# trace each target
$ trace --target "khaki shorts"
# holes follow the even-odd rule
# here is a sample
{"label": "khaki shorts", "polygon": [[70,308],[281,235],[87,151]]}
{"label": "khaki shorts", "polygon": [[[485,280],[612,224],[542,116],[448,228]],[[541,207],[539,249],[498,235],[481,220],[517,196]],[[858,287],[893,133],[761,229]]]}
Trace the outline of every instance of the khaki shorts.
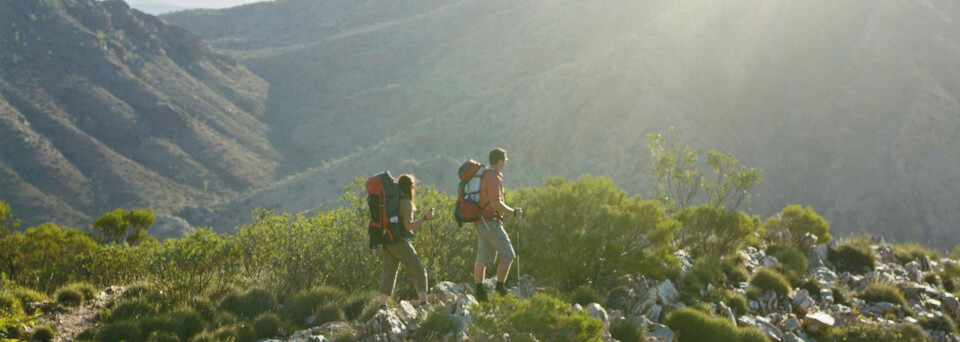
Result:
{"label": "khaki shorts", "polygon": [[494,220],[486,221],[486,224],[482,223],[475,225],[478,232],[478,248],[477,263],[494,264],[499,253],[501,261],[514,259],[516,255],[508,236],[503,227],[501,222]]}

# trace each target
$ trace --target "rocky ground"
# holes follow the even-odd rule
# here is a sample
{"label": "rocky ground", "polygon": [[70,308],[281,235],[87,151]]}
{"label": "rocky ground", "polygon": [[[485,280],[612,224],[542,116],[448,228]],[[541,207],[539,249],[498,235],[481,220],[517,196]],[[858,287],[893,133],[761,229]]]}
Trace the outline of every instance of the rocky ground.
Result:
{"label": "rocky ground", "polygon": [[34,308],[28,308],[28,311],[38,308],[45,312],[50,312],[39,318],[40,324],[50,324],[57,327],[57,332],[55,342],[66,342],[73,341],[78,334],[87,329],[96,326],[99,321],[98,315],[101,309],[122,293],[122,288],[118,287],[110,287],[98,295],[95,299],[87,301],[77,306],[67,306],[57,305],[53,302],[35,303]]}

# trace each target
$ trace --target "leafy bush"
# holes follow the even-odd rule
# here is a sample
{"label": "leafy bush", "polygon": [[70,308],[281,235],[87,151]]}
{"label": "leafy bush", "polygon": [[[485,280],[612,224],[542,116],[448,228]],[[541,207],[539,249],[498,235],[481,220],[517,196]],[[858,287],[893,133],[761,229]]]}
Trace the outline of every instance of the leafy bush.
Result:
{"label": "leafy bush", "polygon": [[701,205],[694,207],[686,207],[674,214],[673,218],[680,222],[680,227],[677,233],[676,243],[682,248],[689,249],[695,256],[708,255],[725,255],[737,250],[753,236],[759,229],[759,217],[752,217],[742,212],[729,211],[707,205]]}
{"label": "leafy bush", "polygon": [[136,324],[129,321],[118,322],[112,323],[103,328],[97,335],[100,342],[110,342],[133,341],[138,341],[143,339],[139,329]]}
{"label": "leafy bush", "polygon": [[719,342],[724,341],[737,341],[740,335],[738,329],[730,320],[719,317],[715,317],[696,309],[685,307],[671,311],[667,316],[664,323],[679,334],[679,342],[695,341],[710,342],[715,341]]}
{"label": "leafy bush", "polygon": [[677,249],[670,243],[676,223],[665,216],[663,207],[655,201],[643,201],[638,197],[628,197],[624,191],[617,188],[609,178],[596,178],[586,175],[572,182],[559,178],[548,178],[544,187],[524,189],[508,194],[508,202],[524,208],[526,219],[512,225],[521,231],[521,241],[514,242],[514,246],[525,261],[539,266],[530,270],[534,278],[567,291],[589,284],[602,284],[613,281],[621,274],[643,274],[653,278],[663,279],[669,271],[679,266],[672,253]]}
{"label": "leafy bush", "polygon": [[904,323],[891,326],[883,324],[875,324],[868,322],[869,323],[836,329],[829,330],[821,340],[825,342],[872,342],[879,341],[906,342],[929,341],[929,339],[920,327],[914,324]]}
{"label": "leafy bush", "polygon": [[808,261],[804,253],[803,253],[796,248],[791,246],[771,246],[766,250],[766,254],[776,257],[779,262],[777,269],[779,272],[787,277],[791,284],[796,284],[806,271],[808,266]]}
{"label": "leafy bush", "polygon": [[903,264],[918,260],[922,260],[926,257],[932,260],[936,260],[940,259],[940,255],[938,251],[931,250],[919,244],[913,243],[902,243],[893,245],[893,255]]}
{"label": "leafy bush", "polygon": [[23,233],[16,232],[0,238],[0,256],[7,260],[4,266],[8,276],[18,284],[46,292],[52,292],[59,287],[75,273],[76,258],[83,254],[97,249],[97,243],[84,232],[74,229],[59,226],[51,223],[47,223],[36,227],[29,228]]}
{"label": "leafy bush", "polygon": [[256,339],[274,337],[278,332],[282,323],[280,318],[277,314],[271,313],[265,313],[258,316],[253,323]]}
{"label": "leafy bush", "polygon": [[857,297],[869,302],[886,302],[907,307],[907,301],[902,291],[896,286],[879,282],[875,282],[870,284],[864,292]]}
{"label": "leafy bush", "polygon": [[768,219],[764,224],[768,231],[779,229],[785,229],[790,232],[795,241],[799,241],[807,232],[817,237],[817,244],[823,244],[829,242],[833,237],[828,233],[829,227],[829,223],[820,216],[810,207],[803,207],[799,205],[788,205],[779,213],[779,217]]}
{"label": "leafy bush", "polygon": [[177,335],[171,332],[165,331],[155,331],[149,335],[149,337],[145,340],[148,342],[180,342],[181,340]]}
{"label": "leafy bush", "polygon": [[463,323],[459,317],[442,311],[428,311],[425,318],[420,323],[420,329],[416,331],[413,337],[415,340],[428,341],[440,341],[447,335],[451,333],[455,334],[463,329]]}
{"label": "leafy bush", "polygon": [[918,319],[918,322],[924,329],[929,330],[941,331],[948,334],[956,334],[958,331],[955,322],[950,317],[946,316],[939,316],[931,318],[925,316]]}
{"label": "leafy bush", "polygon": [[780,295],[787,295],[790,293],[791,289],[789,281],[782,275],[776,271],[768,268],[760,268],[753,276],[750,281],[750,285],[754,286],[762,290],[770,290],[775,292]]}
{"label": "leafy bush", "polygon": [[605,299],[603,294],[598,290],[588,286],[583,286],[576,289],[570,296],[570,302],[586,306],[592,303],[604,303]]}
{"label": "leafy bush", "polygon": [[234,261],[239,257],[235,246],[236,240],[231,237],[227,237],[214,233],[209,228],[202,228],[179,239],[168,239],[156,248],[152,260],[148,265],[149,272],[156,279],[155,283],[158,289],[171,296],[174,301],[182,301],[201,293],[216,293],[224,290],[227,285],[236,277],[239,265]]}
{"label": "leafy bush", "polygon": [[31,338],[31,341],[51,342],[56,339],[56,331],[54,327],[50,325],[42,325],[35,329]]}
{"label": "leafy bush", "polygon": [[201,296],[196,296],[187,301],[187,305],[191,308],[202,317],[202,319],[207,321],[211,320],[214,316],[216,312],[216,308],[213,304],[209,298]]}
{"label": "leafy bush", "polygon": [[565,341],[600,341],[603,330],[603,324],[598,320],[588,316],[582,312],[573,313],[567,304],[558,299],[542,294],[538,294],[521,302],[512,296],[495,296],[488,301],[475,306],[477,314],[477,323],[471,327],[472,336],[502,336],[505,332],[511,336],[518,336],[525,333],[533,334],[538,340]]}
{"label": "leafy bush", "polygon": [[56,296],[57,302],[63,305],[71,306],[75,306],[80,304],[83,302],[84,296],[82,292],[78,289],[74,288],[62,288],[56,292]]}
{"label": "leafy bush", "polygon": [[284,310],[287,318],[298,325],[303,325],[306,318],[314,313],[320,307],[329,303],[335,303],[338,305],[346,300],[347,294],[343,291],[334,287],[328,286],[321,286],[302,291],[290,297]]}
{"label": "leafy bush", "polygon": [[18,299],[11,294],[4,292],[0,292],[0,311],[6,312],[17,313],[22,313],[23,311],[22,307]]}
{"label": "leafy bush", "polygon": [[146,232],[155,221],[156,215],[152,209],[143,210],[141,209],[135,209],[128,211],[119,208],[113,211],[108,212],[95,219],[93,229],[99,238],[101,242],[106,244],[126,242],[132,245],[137,244],[145,240],[147,236]]}
{"label": "leafy bush", "polygon": [[680,283],[680,291],[684,298],[692,301],[699,300],[701,291],[706,289],[708,284],[717,283],[722,279],[722,272],[719,259],[713,256],[705,255],[696,259],[692,268],[684,276]]}
{"label": "leafy bush", "polygon": [[610,329],[610,333],[614,339],[623,342],[642,342],[646,341],[646,330],[644,326],[632,320],[620,320],[611,325]]}
{"label": "leafy bush", "polygon": [[855,246],[851,244],[839,245],[836,249],[832,248],[828,250],[828,260],[836,266],[837,270],[841,272],[862,273],[872,271],[875,267],[875,258],[869,247]]}

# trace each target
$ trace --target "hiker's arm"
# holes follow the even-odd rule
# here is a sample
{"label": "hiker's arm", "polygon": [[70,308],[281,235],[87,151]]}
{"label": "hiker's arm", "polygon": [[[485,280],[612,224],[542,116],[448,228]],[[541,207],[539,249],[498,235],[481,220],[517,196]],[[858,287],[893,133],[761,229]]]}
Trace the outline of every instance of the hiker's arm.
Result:
{"label": "hiker's arm", "polygon": [[405,222],[404,226],[408,231],[412,231],[417,229],[421,227],[425,222],[431,220],[433,217],[434,212],[432,208],[430,211],[419,219],[414,220],[411,215],[405,215],[407,221]]}
{"label": "hiker's arm", "polygon": [[495,210],[503,214],[510,214],[510,216],[512,216],[517,217],[519,212],[516,210],[520,208],[512,208],[506,205],[507,204],[503,201],[498,201],[490,203],[495,206]]}

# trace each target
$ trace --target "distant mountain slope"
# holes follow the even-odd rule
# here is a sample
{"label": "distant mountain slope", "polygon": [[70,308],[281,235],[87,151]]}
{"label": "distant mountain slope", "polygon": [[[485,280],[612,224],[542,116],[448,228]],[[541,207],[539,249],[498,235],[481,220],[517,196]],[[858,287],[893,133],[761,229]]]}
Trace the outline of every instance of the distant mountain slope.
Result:
{"label": "distant mountain slope", "polygon": [[946,0],[849,2],[819,0],[799,2],[729,1],[474,1],[403,4],[391,1],[323,1],[289,0],[218,11],[192,11],[163,16],[164,20],[182,25],[211,40],[214,47],[239,59],[272,85],[267,108],[280,114],[269,119],[275,143],[305,166],[326,166],[219,207],[206,220],[225,230],[255,207],[306,210],[334,199],[351,179],[418,159],[441,169],[422,178],[452,191],[452,178],[432,178],[431,174],[450,175],[457,162],[467,157],[482,158],[489,149],[500,144],[511,151],[507,187],[538,184],[546,174],[574,177],[587,172],[612,176],[621,187],[638,192],[647,190],[645,134],[675,125],[693,145],[733,153],[745,164],[763,169],[765,180],[748,210],[766,216],[793,202],[811,206],[829,220],[837,233],[864,231],[892,238],[915,240],[946,248],[960,243],[956,233],[960,204],[960,117],[960,4]]}
{"label": "distant mountain slope", "polygon": [[269,129],[263,122],[268,84],[231,58],[211,52],[200,37],[135,10],[120,1],[58,0],[54,1],[0,1],[0,121],[0,197],[10,203],[16,216],[27,226],[47,221],[82,227],[103,212],[118,207],[130,208],[152,206],[160,210],[192,203],[204,203],[272,182],[282,157],[266,139]]}

